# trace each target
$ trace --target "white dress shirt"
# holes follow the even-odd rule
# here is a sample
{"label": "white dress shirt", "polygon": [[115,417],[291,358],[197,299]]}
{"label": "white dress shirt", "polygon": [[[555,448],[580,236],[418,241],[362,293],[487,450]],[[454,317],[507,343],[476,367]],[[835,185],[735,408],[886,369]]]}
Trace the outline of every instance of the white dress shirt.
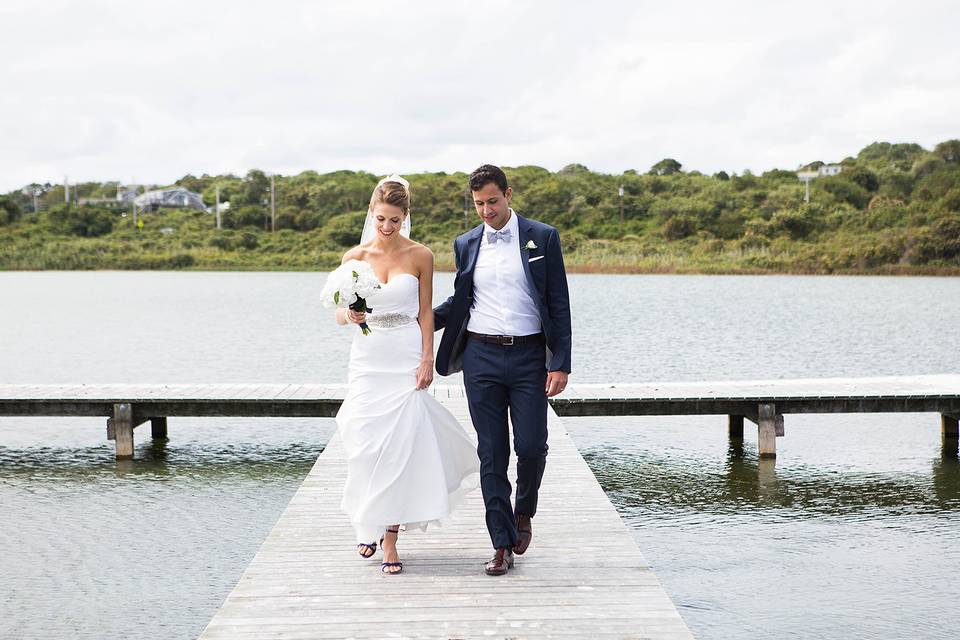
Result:
{"label": "white dress shirt", "polygon": [[510,216],[503,230],[510,229],[511,240],[489,243],[487,233],[496,230],[485,224],[473,277],[474,301],[467,329],[475,333],[520,336],[535,334],[541,332],[541,324],[534,298],[524,272],[520,248],[518,219],[514,211],[510,208]]}

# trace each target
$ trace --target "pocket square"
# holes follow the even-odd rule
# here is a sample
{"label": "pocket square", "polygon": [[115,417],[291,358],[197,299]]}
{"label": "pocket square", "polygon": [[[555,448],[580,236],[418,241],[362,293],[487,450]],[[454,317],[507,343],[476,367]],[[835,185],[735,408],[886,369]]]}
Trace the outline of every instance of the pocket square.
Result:
{"label": "pocket square", "polygon": [[528,259],[528,262],[533,262],[544,258],[546,256],[540,255],[542,256],[538,256],[531,258]]}

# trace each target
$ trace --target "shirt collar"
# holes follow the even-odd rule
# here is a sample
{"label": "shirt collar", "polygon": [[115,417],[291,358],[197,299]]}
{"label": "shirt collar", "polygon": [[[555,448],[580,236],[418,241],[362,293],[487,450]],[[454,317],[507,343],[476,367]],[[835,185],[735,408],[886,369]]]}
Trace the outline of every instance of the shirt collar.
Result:
{"label": "shirt collar", "polygon": [[[506,224],[501,230],[509,229],[513,238],[518,238],[518,232],[519,226],[516,212],[511,208],[509,208],[510,216]],[[487,233],[497,231],[485,222],[484,221],[483,243],[488,245]]]}

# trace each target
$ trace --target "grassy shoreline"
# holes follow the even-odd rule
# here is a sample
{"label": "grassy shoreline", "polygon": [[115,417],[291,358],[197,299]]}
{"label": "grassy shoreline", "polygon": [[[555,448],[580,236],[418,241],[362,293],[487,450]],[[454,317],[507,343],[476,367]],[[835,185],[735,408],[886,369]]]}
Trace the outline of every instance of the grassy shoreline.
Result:
{"label": "grassy shoreline", "polygon": [[[612,255],[609,261],[586,262],[577,260],[575,255],[566,257],[566,271],[572,274],[675,275],[799,275],[960,277],[960,266],[893,264],[864,267],[822,268],[808,268],[785,266],[777,268],[734,264],[721,260],[711,264],[685,256],[652,257],[632,263],[615,263]],[[323,272],[333,269],[340,259],[330,260],[329,254],[311,264],[306,259],[295,260],[293,264],[268,264],[257,255],[245,260],[236,256],[224,261],[195,258],[190,253],[173,253],[166,256],[153,255],[134,263],[101,259],[88,255],[88,259],[54,266],[41,259],[32,265],[30,260],[7,257],[0,258],[0,272],[81,271],[186,271],[209,272]],[[436,272],[455,272],[456,268],[452,258],[445,257],[442,252],[436,252]]]}

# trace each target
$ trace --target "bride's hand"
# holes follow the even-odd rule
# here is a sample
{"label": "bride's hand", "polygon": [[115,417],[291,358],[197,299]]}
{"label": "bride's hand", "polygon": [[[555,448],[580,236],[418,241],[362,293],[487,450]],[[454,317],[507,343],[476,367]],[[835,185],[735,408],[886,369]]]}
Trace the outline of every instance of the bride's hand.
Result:
{"label": "bride's hand", "polygon": [[365,322],[366,318],[366,314],[361,312],[357,312],[351,309],[347,308],[345,311],[345,317],[347,324],[351,323],[358,324]]}
{"label": "bride's hand", "polygon": [[422,360],[416,371],[416,390],[422,390],[427,388],[432,383],[433,377],[433,360]]}

